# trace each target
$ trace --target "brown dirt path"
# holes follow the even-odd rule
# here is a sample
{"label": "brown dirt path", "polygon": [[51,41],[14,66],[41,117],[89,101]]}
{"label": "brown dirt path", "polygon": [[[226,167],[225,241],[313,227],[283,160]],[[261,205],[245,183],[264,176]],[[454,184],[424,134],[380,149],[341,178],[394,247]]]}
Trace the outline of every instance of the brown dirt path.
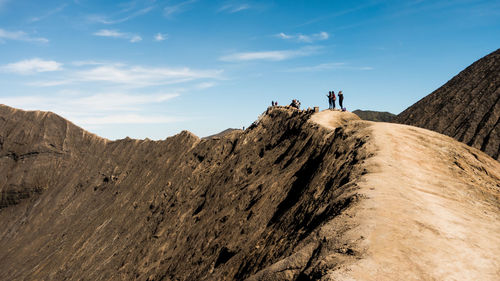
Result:
{"label": "brown dirt path", "polygon": [[[366,199],[361,202],[354,216],[359,225],[348,233],[353,239],[361,235],[365,238],[359,246],[366,249],[367,255],[353,264],[336,269],[322,279],[329,280],[498,280],[500,276],[500,164],[477,149],[471,148],[446,136],[416,127],[386,123],[371,123],[373,151],[375,155],[366,161],[367,172],[359,182],[360,192]],[[324,111],[314,116],[314,121],[326,127],[332,128],[340,113]]]}

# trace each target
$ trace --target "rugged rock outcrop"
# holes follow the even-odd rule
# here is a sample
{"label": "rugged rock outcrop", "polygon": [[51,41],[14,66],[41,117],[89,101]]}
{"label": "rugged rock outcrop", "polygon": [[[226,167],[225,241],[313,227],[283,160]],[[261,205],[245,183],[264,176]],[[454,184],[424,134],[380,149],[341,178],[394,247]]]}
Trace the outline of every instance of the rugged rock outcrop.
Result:
{"label": "rugged rock outcrop", "polygon": [[499,276],[498,270],[500,247],[499,198],[500,164],[481,152],[439,134],[422,129],[394,124],[365,122],[348,112],[324,111],[316,114],[280,107],[269,109],[248,130],[231,132],[217,139],[200,139],[186,131],[162,141],[124,139],[111,142],[86,132],[55,114],[44,112],[27,112],[0,105],[0,161],[2,204],[0,211],[0,280],[322,280],[441,279],[496,280]]}
{"label": "rugged rock outcrop", "polygon": [[438,89],[401,113],[395,118],[395,122],[422,127],[445,134],[483,151],[495,159],[500,160],[500,49],[499,49],[474,63]]}
{"label": "rugged rock outcrop", "polygon": [[[223,280],[244,279],[305,247],[309,256],[319,246],[314,231],[327,220],[339,214],[357,200],[354,183],[349,183],[363,172],[357,165],[369,155],[362,150],[367,136],[339,128],[335,134],[308,121],[310,114],[284,109],[270,111],[255,125],[245,132],[235,131],[218,140],[201,140],[187,131],[160,142],[128,139],[111,142],[88,133],[54,114],[43,112],[27,112],[1,106],[0,132],[3,140],[0,168],[4,177],[0,187],[5,203],[0,215],[0,245],[3,250],[0,254],[0,279],[62,280],[83,278],[89,280],[115,279],[188,280]],[[285,274],[295,276],[308,266],[303,259]],[[37,191],[11,200],[12,194],[23,192],[27,189]]]}
{"label": "rugged rock outcrop", "polygon": [[352,112],[357,115],[363,120],[378,122],[392,122],[392,121],[396,115],[393,114],[389,112],[372,111],[368,110],[361,110],[357,109]]}

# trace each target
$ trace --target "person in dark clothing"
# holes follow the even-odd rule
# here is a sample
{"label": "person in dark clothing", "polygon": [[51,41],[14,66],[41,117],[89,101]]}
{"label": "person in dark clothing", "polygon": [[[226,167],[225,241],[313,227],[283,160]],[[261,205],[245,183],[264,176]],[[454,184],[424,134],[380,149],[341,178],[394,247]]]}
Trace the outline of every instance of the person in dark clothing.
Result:
{"label": "person in dark clothing", "polygon": [[335,106],[336,97],[334,91],[331,92],[332,100],[332,108],[331,108],[332,110],[335,109],[336,105]]}
{"label": "person in dark clothing", "polygon": [[339,104],[342,111],[343,109],[343,99],[344,99],[342,91],[339,91],[338,94],[339,100]]}
{"label": "person in dark clothing", "polygon": [[329,91],[328,96],[327,94],[329,105],[329,109],[332,109],[332,93],[333,92]]}

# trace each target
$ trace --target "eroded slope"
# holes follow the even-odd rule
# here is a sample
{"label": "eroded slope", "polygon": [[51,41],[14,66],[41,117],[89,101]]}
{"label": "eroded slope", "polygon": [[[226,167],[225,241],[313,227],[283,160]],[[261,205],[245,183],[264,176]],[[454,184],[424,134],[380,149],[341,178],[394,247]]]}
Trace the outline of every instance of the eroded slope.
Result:
{"label": "eroded slope", "polygon": [[[73,142],[73,135],[59,134],[48,142],[42,135],[48,135],[50,125],[38,122],[36,115],[53,116],[48,113],[30,112],[8,109],[2,110],[2,168],[11,174],[0,190],[21,190],[44,182],[43,190],[33,196],[7,206],[0,211],[0,242],[0,279],[54,280],[82,278],[86,280],[130,279],[171,280],[241,280],[302,250],[304,256],[289,264],[276,278],[295,278],[310,268],[309,261],[322,246],[332,250],[343,247],[341,239],[325,242],[316,233],[317,229],[331,218],[339,215],[357,201],[355,180],[362,172],[358,165],[369,155],[363,149],[367,136],[363,123],[330,131],[308,121],[311,114],[289,109],[276,108],[265,113],[258,124],[243,132],[234,132],[220,139],[201,140],[186,132],[160,142],[129,140],[111,142],[89,135],[68,123],[63,123],[53,131],[69,128],[83,138]],[[27,158],[13,158],[8,155],[23,153],[56,141],[66,145],[50,158],[39,153]],[[339,254],[336,263],[352,259],[355,253]],[[22,148],[15,145],[20,135],[38,137],[24,138]],[[337,237],[349,227],[344,227],[328,237]]]}
{"label": "eroded slope", "polygon": [[[0,129],[3,142],[1,168],[12,175],[0,187],[19,190],[43,182],[42,191],[0,209],[0,249],[0,279],[51,280],[73,279],[96,280],[430,280],[496,280],[499,275],[499,194],[500,164],[481,152],[436,133],[408,126],[367,122],[348,112],[326,111],[315,114],[279,107],[268,110],[255,124],[245,131],[235,131],[217,139],[200,139],[186,131],[160,142],[125,139],[113,142],[98,138],[66,122],[53,130],[70,129],[74,134],[56,134],[48,143],[64,143],[66,148],[48,158],[43,153],[21,158],[11,158],[12,153],[20,155],[45,143],[47,138],[25,138],[23,151],[15,144],[19,135],[38,136],[47,131],[47,124],[14,126],[29,116],[29,122],[39,122],[34,113],[1,108]],[[43,162],[43,169],[34,169]]]}

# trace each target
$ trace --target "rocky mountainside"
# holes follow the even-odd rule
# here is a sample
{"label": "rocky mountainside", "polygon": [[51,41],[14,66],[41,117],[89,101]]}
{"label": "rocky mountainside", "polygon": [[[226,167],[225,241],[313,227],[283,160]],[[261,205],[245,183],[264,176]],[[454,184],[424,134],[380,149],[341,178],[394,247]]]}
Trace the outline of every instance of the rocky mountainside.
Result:
{"label": "rocky mountainside", "polygon": [[237,130],[214,139],[201,139],[186,131],[162,141],[124,139],[112,142],[89,133],[53,113],[23,111],[0,105],[0,189],[0,280],[418,280],[498,280],[500,259],[500,163],[481,152],[440,134],[409,126],[361,121],[355,114],[329,110],[315,113],[280,107],[270,108],[246,131]]}
{"label": "rocky mountainside", "polygon": [[378,122],[392,122],[392,121],[396,115],[393,114],[389,112],[381,112],[377,111],[363,110],[358,109],[353,111],[353,113],[360,117],[363,120]]}
{"label": "rocky mountainside", "polygon": [[395,118],[395,122],[422,127],[445,134],[483,151],[495,159],[500,160],[500,48],[494,52],[482,58],[461,72],[443,86],[405,110]]}
{"label": "rocky mountainside", "polygon": [[229,128],[218,133],[204,137],[204,139],[216,138],[220,138],[226,135],[235,131],[239,131],[241,129]]}

